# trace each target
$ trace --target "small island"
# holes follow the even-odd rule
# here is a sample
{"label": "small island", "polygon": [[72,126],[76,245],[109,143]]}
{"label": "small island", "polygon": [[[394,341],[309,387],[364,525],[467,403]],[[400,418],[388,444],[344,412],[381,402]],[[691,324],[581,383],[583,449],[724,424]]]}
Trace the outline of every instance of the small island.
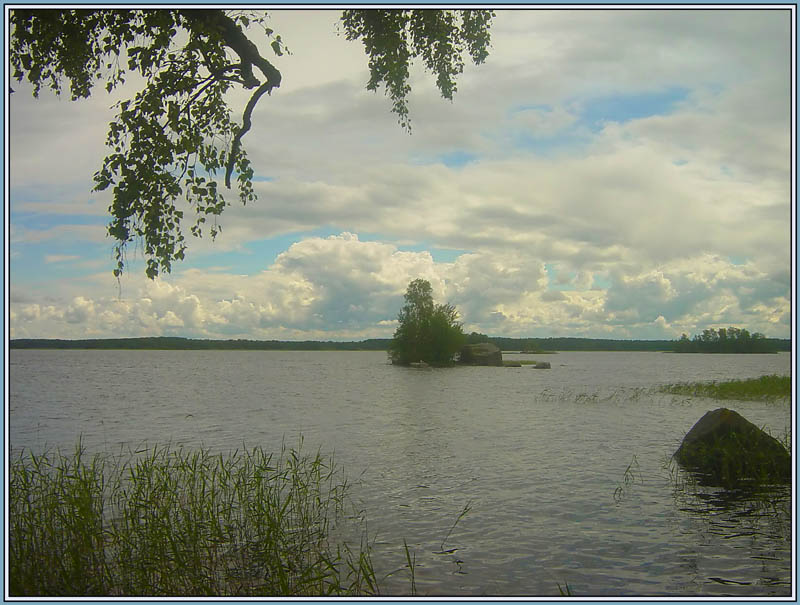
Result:
{"label": "small island", "polygon": [[751,334],[748,330],[734,327],[716,329],[712,328],[706,329],[700,334],[695,335],[691,340],[684,333],[675,344],[674,349],[675,353],[777,353],[777,349],[763,334],[756,332]]}
{"label": "small island", "polygon": [[463,347],[465,339],[456,308],[450,303],[434,304],[431,284],[425,279],[415,279],[409,284],[405,296],[405,303],[398,316],[399,324],[389,345],[389,355],[393,364],[402,365],[450,366],[454,364],[456,355]]}
{"label": "small island", "polygon": [[405,296],[405,303],[398,316],[399,323],[388,349],[392,364],[419,368],[452,366],[456,364],[478,366],[515,367],[529,365],[537,369],[550,369],[550,362],[530,361],[504,361],[502,351],[496,344],[488,342],[488,337],[474,332],[468,336],[464,335],[456,308],[451,303],[435,304],[432,295],[432,287],[426,279],[415,279],[409,284]]}

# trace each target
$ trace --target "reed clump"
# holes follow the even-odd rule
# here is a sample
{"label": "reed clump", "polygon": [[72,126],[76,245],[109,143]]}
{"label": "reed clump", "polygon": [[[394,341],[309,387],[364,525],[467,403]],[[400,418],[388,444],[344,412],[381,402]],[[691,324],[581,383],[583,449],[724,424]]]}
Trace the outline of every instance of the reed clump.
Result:
{"label": "reed clump", "polygon": [[[278,456],[258,448],[215,455],[205,449],[193,450],[163,446],[119,456],[99,454],[88,457],[79,442],[73,454],[17,452],[10,461],[9,548],[10,595],[19,596],[312,596],[373,595],[378,592],[361,514],[350,507],[346,478],[331,456],[310,455],[283,446]],[[334,539],[333,535],[356,536],[357,549]]]}
{"label": "reed clump", "polygon": [[717,382],[678,383],[662,386],[660,390],[667,393],[690,396],[705,397],[717,399],[754,400],[773,400],[791,397],[791,376],[766,375],[758,378]]}

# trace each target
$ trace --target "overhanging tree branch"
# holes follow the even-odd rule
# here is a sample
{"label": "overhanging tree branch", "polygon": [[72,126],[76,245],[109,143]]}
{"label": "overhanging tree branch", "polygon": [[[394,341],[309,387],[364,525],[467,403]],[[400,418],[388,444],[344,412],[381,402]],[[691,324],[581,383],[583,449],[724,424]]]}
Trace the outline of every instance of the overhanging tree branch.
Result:
{"label": "overhanging tree branch", "polygon": [[[280,86],[282,73],[261,55],[257,47],[233,20],[222,12],[215,10],[194,10],[183,12],[189,22],[200,26],[203,33],[207,33],[210,27],[216,29],[226,45],[237,54],[241,62],[238,66],[244,87],[249,89],[258,87],[251,97],[243,113],[242,125],[237,131],[231,143],[231,148],[226,167],[225,184],[227,188],[231,188],[231,176],[237,159],[241,150],[241,140],[252,126],[252,113],[259,100],[265,93],[271,94],[272,90]],[[266,80],[263,84],[253,73],[254,65],[262,73]]]}
{"label": "overhanging tree branch", "polygon": [[241,139],[250,129],[252,125],[251,116],[256,105],[261,96],[265,93],[270,93],[273,87],[268,81],[259,87],[251,97],[244,111],[243,116],[242,127],[238,129],[231,145],[231,150],[226,167],[225,184],[227,188],[231,187],[230,179],[233,171],[235,162],[241,149]]}
{"label": "overhanging tree branch", "polygon": [[[13,78],[30,82],[35,97],[43,86],[59,94],[65,81],[73,101],[93,95],[95,82],[103,79],[108,93],[125,82],[126,72],[137,72],[146,83],[131,99],[118,103],[118,115],[110,122],[106,143],[111,150],[94,176],[94,191],[111,191],[109,234],[114,240],[118,276],[125,265],[125,247],[132,241],[140,242],[147,261],[146,274],[152,278],[170,269],[172,261],[184,259],[185,242],[181,228],[183,213],[178,202],[186,201],[198,216],[191,233],[199,237],[208,214],[215,219],[229,203],[218,189],[215,175],[225,169],[225,186],[230,190],[232,173],[237,170],[237,193],[242,204],[255,199],[252,168],[241,140],[251,130],[253,110],[261,98],[281,85],[281,73],[261,53],[245,32],[253,24],[261,25],[273,51],[280,56],[283,49],[281,39],[266,24],[266,11],[233,12],[222,9],[36,9],[14,8],[10,10],[9,61]],[[367,89],[385,86],[402,125],[409,126],[406,98],[410,91],[408,66],[416,57],[433,74],[444,98],[452,99],[456,77],[463,69],[462,53],[468,53],[476,64],[485,60],[489,43],[488,29],[493,13],[487,10],[351,9],[344,11],[340,22],[347,39],[363,41],[371,76]],[[237,124],[226,98],[234,84],[252,92]],[[213,238],[219,230],[215,221],[210,233]]]}

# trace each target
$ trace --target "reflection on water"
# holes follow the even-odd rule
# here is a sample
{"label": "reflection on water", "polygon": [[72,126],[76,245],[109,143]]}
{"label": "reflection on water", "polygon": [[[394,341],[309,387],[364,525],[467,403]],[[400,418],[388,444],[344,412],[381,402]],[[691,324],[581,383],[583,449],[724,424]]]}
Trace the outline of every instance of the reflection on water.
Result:
{"label": "reflection on water", "polygon": [[[294,444],[302,434],[307,451],[333,452],[349,475],[356,507],[365,509],[374,546],[374,562],[386,594],[408,594],[410,585],[403,540],[416,558],[415,581],[419,595],[559,595],[559,585],[580,596],[654,595],[701,596],[763,596],[791,594],[791,493],[785,490],[758,501],[691,487],[664,464],[693,424],[719,402],[658,393],[653,387],[665,383],[789,374],[790,355],[675,355],[652,353],[562,353],[548,357],[553,369],[475,367],[424,371],[390,366],[381,352],[12,351],[11,356],[10,442],[14,448],[72,447],[80,434],[88,449],[112,451],[145,443],[169,443],[222,451],[256,445],[278,451],[282,442]],[[792,427],[788,402],[726,402],[749,420],[779,437]],[[626,471],[636,459],[634,480],[626,482]]]}
{"label": "reflection on water", "polygon": [[[704,581],[725,587],[726,595],[751,596],[755,586],[769,594],[788,594],[791,587],[790,576],[779,573],[782,560],[791,556],[792,538],[792,491],[789,485],[762,486],[732,489],[704,486],[694,474],[678,468],[672,460],[668,465],[676,507],[680,512],[678,530],[696,539],[698,546],[711,552],[719,542],[740,553],[740,561],[727,561],[712,568],[713,558],[702,559],[706,568]],[[753,575],[753,568],[761,565],[761,574]],[[695,551],[695,568],[700,557]]]}

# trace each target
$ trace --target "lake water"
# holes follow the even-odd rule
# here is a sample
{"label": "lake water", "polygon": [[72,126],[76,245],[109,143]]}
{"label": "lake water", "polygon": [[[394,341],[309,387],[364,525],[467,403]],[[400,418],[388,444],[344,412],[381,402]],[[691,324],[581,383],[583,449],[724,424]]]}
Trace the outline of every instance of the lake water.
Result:
{"label": "lake water", "polygon": [[792,491],[788,487],[776,495],[778,512],[707,489],[698,493],[675,487],[682,475],[667,464],[686,432],[707,411],[725,405],[781,439],[793,426],[790,402],[725,402],[656,393],[654,387],[665,383],[742,378],[791,373],[791,355],[699,355],[564,352],[537,358],[551,362],[552,369],[467,367],[450,369],[413,369],[389,366],[383,352],[113,351],[11,350],[10,355],[10,439],[13,449],[73,448],[80,436],[89,451],[118,452],[120,447],[172,443],[224,451],[257,445],[278,452],[283,440],[291,447],[303,435],[305,452],[333,452],[353,484],[352,498],[366,510],[377,577],[395,572],[382,582],[382,594],[408,594],[410,586],[402,540],[416,556],[415,578],[418,595],[558,596],[565,583],[575,596],[763,596],[792,594]]}

